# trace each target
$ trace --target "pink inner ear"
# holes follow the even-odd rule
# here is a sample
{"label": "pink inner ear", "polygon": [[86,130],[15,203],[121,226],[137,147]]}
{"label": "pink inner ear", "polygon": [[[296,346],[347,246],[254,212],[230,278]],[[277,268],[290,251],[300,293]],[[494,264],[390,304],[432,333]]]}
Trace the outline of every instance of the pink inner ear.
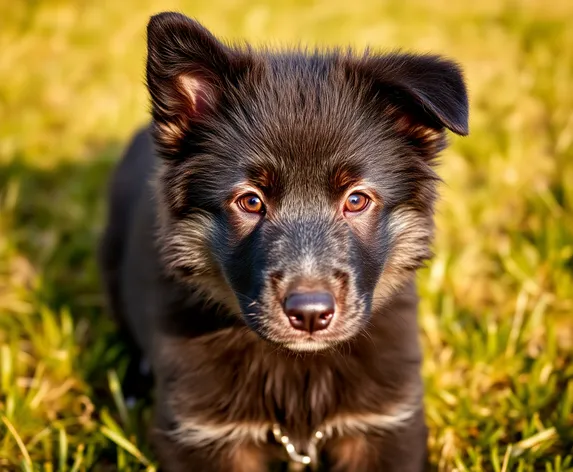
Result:
{"label": "pink inner ear", "polygon": [[194,76],[185,74],[178,77],[181,92],[189,99],[189,103],[195,116],[200,116],[210,104],[214,102],[213,93],[204,81]]}
{"label": "pink inner ear", "polygon": [[175,93],[165,94],[165,106],[160,108],[162,119],[158,120],[157,125],[158,132],[156,140],[166,152],[176,152],[182,139],[187,131],[192,127],[194,122],[199,122],[207,109],[213,107],[215,102],[214,89],[202,77],[191,74],[180,74],[175,81]]}
{"label": "pink inner ear", "polygon": [[397,132],[408,135],[427,142],[432,142],[441,139],[443,133],[440,129],[433,128],[418,121],[407,112],[399,110],[396,106],[390,106],[387,110],[388,115],[392,117],[392,125]]}

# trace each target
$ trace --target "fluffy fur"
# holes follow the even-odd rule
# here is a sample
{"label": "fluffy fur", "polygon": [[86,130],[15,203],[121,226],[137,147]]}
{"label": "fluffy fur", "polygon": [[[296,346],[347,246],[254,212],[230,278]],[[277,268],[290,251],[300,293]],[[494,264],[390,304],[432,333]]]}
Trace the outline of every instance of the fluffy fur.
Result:
{"label": "fluffy fur", "polygon": [[[325,433],[319,447],[320,466],[323,470],[420,472],[424,466],[426,430],[424,425],[416,315],[415,272],[430,256],[437,177],[433,169],[436,156],[445,147],[445,129],[467,135],[468,102],[461,71],[453,62],[436,56],[367,53],[360,55],[344,50],[269,52],[223,44],[196,22],[178,13],[154,15],[148,26],[147,82],[152,101],[152,126],[137,135],[113,177],[108,225],[100,249],[101,268],[112,311],[151,362],[157,393],[153,439],[163,470],[265,471],[288,460],[284,448],[272,439],[271,426],[277,423],[303,453],[316,430]],[[284,297],[297,286],[317,286],[334,294],[337,309],[328,328],[311,334],[293,328],[283,310]],[[247,213],[238,203],[242,195],[255,193],[264,203],[265,213]],[[368,196],[370,204],[362,212],[346,212],[345,198],[358,191]]]}

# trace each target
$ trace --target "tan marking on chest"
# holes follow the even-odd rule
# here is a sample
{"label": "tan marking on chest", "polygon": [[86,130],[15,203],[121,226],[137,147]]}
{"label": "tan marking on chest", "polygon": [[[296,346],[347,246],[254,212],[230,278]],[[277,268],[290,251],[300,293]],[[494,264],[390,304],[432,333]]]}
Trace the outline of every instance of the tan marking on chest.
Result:
{"label": "tan marking on chest", "polygon": [[[260,444],[266,442],[272,427],[272,422],[231,422],[223,424],[202,421],[198,419],[188,418],[180,422],[178,427],[169,434],[177,442],[194,447],[201,447],[209,445],[235,443],[249,443]],[[334,416],[326,421],[317,429],[324,433],[325,438],[362,435],[370,433],[380,433],[398,428],[407,424],[419,411],[420,405],[403,404],[392,413],[383,414],[375,413],[343,414]]]}
{"label": "tan marking on chest", "polygon": [[180,422],[178,427],[169,434],[176,441],[180,443],[195,447],[200,447],[219,443],[223,444],[230,443],[253,443],[258,444],[266,441],[272,426],[270,422],[263,422],[259,423],[251,422],[231,422],[223,424],[209,423],[191,418]]}

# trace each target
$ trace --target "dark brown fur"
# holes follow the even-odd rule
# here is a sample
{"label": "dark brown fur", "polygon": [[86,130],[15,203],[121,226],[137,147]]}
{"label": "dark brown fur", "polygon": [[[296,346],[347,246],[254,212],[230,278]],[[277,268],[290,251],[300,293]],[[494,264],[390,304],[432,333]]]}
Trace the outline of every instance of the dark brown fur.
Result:
{"label": "dark brown fur", "polygon": [[[461,73],[455,64],[434,56],[368,54],[358,57],[349,52],[257,52],[223,45],[198,24],[179,14],[156,15],[150,22],[147,79],[152,100],[153,128],[139,133],[112,180],[110,218],[99,255],[111,309],[152,364],[157,393],[153,441],[163,469],[170,471],[265,471],[288,460],[284,449],[271,436],[271,426],[278,423],[299,451],[305,451],[315,430],[326,434],[318,447],[322,470],[412,472],[424,470],[426,436],[416,315],[415,271],[430,256],[436,176],[432,167],[437,154],[445,145],[445,128],[467,135],[467,97]],[[336,315],[329,328],[310,335],[291,329],[281,304],[289,289],[302,281],[330,290],[336,298]],[[368,211],[352,217],[341,214],[340,203],[352,188],[367,188],[373,202]],[[249,188],[264,196],[266,212],[257,216],[242,214],[234,200]]]}

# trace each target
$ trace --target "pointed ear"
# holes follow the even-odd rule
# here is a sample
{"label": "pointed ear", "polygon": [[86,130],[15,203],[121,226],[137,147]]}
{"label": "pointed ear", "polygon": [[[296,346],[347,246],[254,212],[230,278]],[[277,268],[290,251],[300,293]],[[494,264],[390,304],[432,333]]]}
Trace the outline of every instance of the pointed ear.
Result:
{"label": "pointed ear", "polygon": [[374,81],[376,87],[380,88],[394,109],[401,113],[398,126],[407,132],[409,128],[413,131],[431,134],[431,130],[440,130],[446,128],[459,135],[469,135],[468,120],[469,107],[466,87],[461,69],[456,63],[438,56],[403,54],[391,54],[378,57],[366,57],[362,65]]}
{"label": "pointed ear", "polygon": [[210,113],[216,110],[226,86],[245,69],[247,60],[246,55],[221,43],[206,29],[197,22],[179,13],[165,12],[152,17],[147,28],[148,49],[147,66],[147,86],[151,96],[154,137],[159,150],[164,157],[171,157],[176,154],[185,135],[196,125],[206,120]]}

